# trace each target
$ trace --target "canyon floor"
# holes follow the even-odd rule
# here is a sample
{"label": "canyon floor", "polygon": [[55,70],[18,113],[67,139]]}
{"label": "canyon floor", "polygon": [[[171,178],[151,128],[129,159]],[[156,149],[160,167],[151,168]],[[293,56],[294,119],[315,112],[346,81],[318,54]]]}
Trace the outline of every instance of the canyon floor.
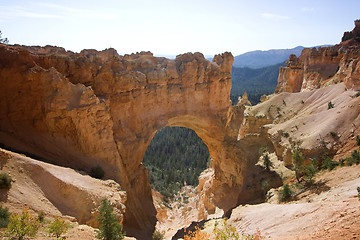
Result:
{"label": "canyon floor", "polygon": [[[269,239],[287,240],[294,239],[360,239],[360,223],[358,220],[360,217],[360,200],[357,196],[357,187],[360,186],[360,165],[355,166],[339,167],[331,171],[326,170],[318,173],[315,179],[315,184],[301,193],[291,202],[281,204],[275,203],[266,203],[240,206],[234,209],[229,219],[229,223],[236,228],[239,233],[254,234],[259,230],[263,236]],[[168,209],[168,221],[163,220],[158,226],[159,230],[165,232],[166,239],[171,239],[172,235],[178,230],[174,228],[186,227],[182,220],[188,220],[190,216],[196,216],[196,209],[190,207],[195,199],[189,194],[189,204],[183,206],[179,202],[170,204],[173,210]],[[216,219],[205,222],[204,231],[210,233],[213,231],[216,221],[218,225],[224,220],[220,219]]]}

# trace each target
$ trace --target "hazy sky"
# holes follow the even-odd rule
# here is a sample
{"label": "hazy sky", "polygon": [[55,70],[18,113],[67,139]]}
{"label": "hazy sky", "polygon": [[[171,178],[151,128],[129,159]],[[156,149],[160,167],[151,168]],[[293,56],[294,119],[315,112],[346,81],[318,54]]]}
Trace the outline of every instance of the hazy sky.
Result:
{"label": "hazy sky", "polygon": [[5,37],[9,39],[11,44],[40,45],[54,45],[78,52],[86,47],[101,50],[111,47],[115,48],[121,54],[142,51],[150,51],[158,55],[163,54],[175,55],[181,53],[198,51],[208,55],[230,51],[235,55],[254,50],[263,50],[283,48],[292,48],[299,45],[308,46],[339,43],[344,31],[352,30],[354,26],[353,20],[360,18],[360,0],[304,0],[300,1],[260,0],[245,1],[241,0],[124,0],[63,0],[59,1],[17,0],[0,0],[0,29]]}

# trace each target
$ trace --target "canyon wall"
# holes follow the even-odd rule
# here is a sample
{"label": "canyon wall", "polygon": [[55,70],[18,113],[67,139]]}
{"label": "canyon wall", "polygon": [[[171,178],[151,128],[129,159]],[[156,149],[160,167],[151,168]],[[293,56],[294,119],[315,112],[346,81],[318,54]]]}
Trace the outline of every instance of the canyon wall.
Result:
{"label": "canyon wall", "polygon": [[241,202],[254,198],[252,185],[258,178],[250,173],[258,157],[258,147],[268,141],[261,131],[246,135],[238,140],[239,128],[243,120],[243,106],[231,106],[230,100],[232,56],[229,52],[215,56],[212,62],[207,61],[201,53],[189,53],[177,56],[175,60],[154,57],[149,51],[120,57],[114,49],[109,49],[99,52],[95,50],[84,50],[79,53],[70,52],[58,47],[33,47],[0,45],[0,142],[7,147],[30,154],[38,158],[57,164],[89,172],[92,167],[100,166],[105,170],[106,176],[119,182],[127,195],[124,225],[128,235],[150,240],[156,221],[147,171],[141,163],[147,147],[156,131],[167,126],[180,126],[193,129],[208,147],[212,160],[213,173],[200,188],[201,213],[199,219],[205,218],[218,208],[226,212]]}
{"label": "canyon wall", "polygon": [[285,92],[296,92],[312,90],[342,82],[344,82],[347,88],[351,89],[360,90],[360,44],[350,40],[334,46],[328,47],[323,47],[308,49],[304,49],[298,59],[295,55],[291,55],[286,63],[287,67],[280,68],[278,80],[278,84],[275,91],[276,93]]}

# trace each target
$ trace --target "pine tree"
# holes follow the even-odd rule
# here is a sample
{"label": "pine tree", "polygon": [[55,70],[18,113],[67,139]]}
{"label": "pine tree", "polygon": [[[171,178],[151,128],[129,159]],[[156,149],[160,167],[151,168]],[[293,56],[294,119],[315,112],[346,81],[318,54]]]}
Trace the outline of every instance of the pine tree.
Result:
{"label": "pine tree", "polygon": [[268,154],[266,154],[263,156],[265,168],[267,171],[270,171],[270,168],[273,167],[273,164],[270,159]]}
{"label": "pine tree", "polygon": [[294,167],[294,172],[295,170],[297,180],[300,181],[300,178],[303,174],[304,176],[304,158],[300,149],[298,146],[296,146],[292,155],[292,160]]}
{"label": "pine tree", "polygon": [[96,230],[97,234],[96,238],[106,240],[119,240],[123,239],[126,233],[122,233],[123,228],[121,224],[118,221],[117,215],[113,213],[113,207],[112,207],[110,202],[108,199],[104,198],[102,201],[98,210],[100,215],[97,219],[98,220],[100,225],[99,230]]}

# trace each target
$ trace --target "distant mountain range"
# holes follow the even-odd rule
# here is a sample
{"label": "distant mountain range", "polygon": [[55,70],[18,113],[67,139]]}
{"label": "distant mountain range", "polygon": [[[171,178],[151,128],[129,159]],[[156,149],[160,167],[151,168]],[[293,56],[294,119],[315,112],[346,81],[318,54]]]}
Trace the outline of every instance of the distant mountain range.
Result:
{"label": "distant mountain range", "polygon": [[248,52],[245,53],[234,57],[234,60],[233,67],[246,67],[256,69],[265,67],[273,65],[284,62],[288,59],[290,54],[294,54],[297,56],[299,56],[304,48],[303,46],[299,46],[291,49],[275,49],[264,51],[259,50]]}
{"label": "distant mountain range", "polygon": [[[257,69],[278,64],[283,62],[288,59],[290,54],[294,54],[298,57],[301,53],[301,51],[306,47],[300,46],[290,49],[273,49],[265,51],[258,50],[254,51],[247,52],[243,54],[235,56],[234,59],[233,67],[246,67],[250,68]],[[321,47],[328,46],[330,45],[323,45],[319,46],[315,46],[316,48]]]}

